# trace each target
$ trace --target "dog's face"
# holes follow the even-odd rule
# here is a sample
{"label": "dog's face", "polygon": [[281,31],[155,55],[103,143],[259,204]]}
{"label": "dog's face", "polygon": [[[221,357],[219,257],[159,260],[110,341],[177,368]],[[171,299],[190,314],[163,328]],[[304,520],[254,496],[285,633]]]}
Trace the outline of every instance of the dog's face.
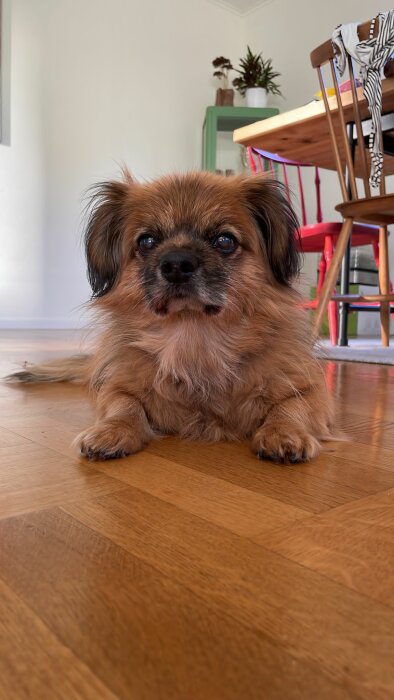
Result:
{"label": "dog's face", "polygon": [[241,314],[251,305],[251,299],[264,295],[267,285],[275,287],[287,286],[298,271],[298,258],[296,240],[297,220],[279,184],[264,177],[240,177],[226,178],[206,173],[193,173],[187,175],[166,177],[147,184],[135,183],[127,173],[124,182],[112,182],[99,185],[94,196],[86,234],[86,247],[89,277],[95,298],[105,297],[106,306],[121,307],[123,314],[141,312],[165,319],[184,313],[207,317],[218,316],[226,311]]}

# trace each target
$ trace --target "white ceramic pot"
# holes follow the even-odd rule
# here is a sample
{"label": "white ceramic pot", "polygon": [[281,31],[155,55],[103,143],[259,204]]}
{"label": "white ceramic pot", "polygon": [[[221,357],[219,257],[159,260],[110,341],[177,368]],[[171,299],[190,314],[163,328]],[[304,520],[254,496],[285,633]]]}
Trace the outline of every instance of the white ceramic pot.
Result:
{"label": "white ceramic pot", "polygon": [[246,91],[246,105],[249,107],[257,107],[261,108],[267,106],[267,92],[265,88],[257,87],[252,88],[248,88]]}

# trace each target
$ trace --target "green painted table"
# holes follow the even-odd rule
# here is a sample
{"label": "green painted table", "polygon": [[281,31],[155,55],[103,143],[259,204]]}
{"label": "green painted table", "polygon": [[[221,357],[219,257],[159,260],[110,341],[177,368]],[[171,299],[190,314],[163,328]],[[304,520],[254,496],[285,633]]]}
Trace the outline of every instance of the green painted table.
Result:
{"label": "green painted table", "polygon": [[223,106],[211,106],[207,107],[203,127],[203,140],[202,169],[215,172],[216,166],[216,143],[218,131],[227,132],[231,132],[238,128],[269,118],[278,114],[280,111],[276,108],[258,108]]}

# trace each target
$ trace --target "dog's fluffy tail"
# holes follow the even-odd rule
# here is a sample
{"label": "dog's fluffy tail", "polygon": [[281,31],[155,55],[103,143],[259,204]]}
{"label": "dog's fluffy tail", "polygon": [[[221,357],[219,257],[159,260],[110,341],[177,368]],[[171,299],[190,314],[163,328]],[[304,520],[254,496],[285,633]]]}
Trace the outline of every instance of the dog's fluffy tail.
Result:
{"label": "dog's fluffy tail", "polygon": [[66,382],[88,383],[90,376],[89,366],[91,359],[91,355],[77,355],[67,358],[61,358],[40,364],[25,363],[22,370],[18,371],[7,376],[4,381],[15,383],[43,383]]}

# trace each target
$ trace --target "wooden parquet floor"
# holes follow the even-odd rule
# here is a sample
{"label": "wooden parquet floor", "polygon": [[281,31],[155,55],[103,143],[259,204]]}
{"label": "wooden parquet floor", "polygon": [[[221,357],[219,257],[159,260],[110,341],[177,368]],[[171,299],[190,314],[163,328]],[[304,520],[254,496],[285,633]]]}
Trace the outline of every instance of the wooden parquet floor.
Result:
{"label": "wooden parquet floor", "polygon": [[[190,445],[171,438],[162,440],[136,456],[115,462],[87,463],[69,446],[75,434],[90,423],[92,412],[83,390],[72,386],[0,386],[0,700],[38,699],[223,700],[394,699],[394,367],[329,362],[326,366],[328,382],[337,397],[338,414],[350,441],[330,444],[316,462],[284,467],[256,460],[245,444]],[[0,374],[11,371],[13,361],[72,353],[78,348],[78,337],[62,332],[7,332],[0,342]]]}

